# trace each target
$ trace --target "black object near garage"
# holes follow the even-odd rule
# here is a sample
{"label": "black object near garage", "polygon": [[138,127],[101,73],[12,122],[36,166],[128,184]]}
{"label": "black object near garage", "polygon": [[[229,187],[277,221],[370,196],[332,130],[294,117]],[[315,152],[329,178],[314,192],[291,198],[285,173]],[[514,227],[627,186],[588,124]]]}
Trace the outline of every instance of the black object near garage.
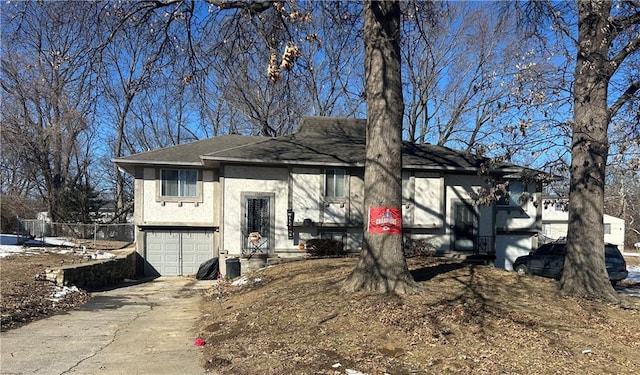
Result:
{"label": "black object near garage", "polygon": [[226,278],[228,279],[232,279],[240,276],[241,272],[240,263],[240,259],[238,258],[230,258],[226,259]]}

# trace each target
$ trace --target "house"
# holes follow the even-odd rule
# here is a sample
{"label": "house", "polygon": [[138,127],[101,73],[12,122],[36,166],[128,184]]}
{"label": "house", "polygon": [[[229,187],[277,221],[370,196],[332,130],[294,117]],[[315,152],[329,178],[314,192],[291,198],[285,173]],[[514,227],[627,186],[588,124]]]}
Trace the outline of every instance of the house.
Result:
{"label": "house", "polygon": [[[542,217],[542,230],[541,234],[549,241],[566,237],[568,226],[568,199],[556,196],[544,196],[542,200],[543,204]],[[620,250],[624,251],[625,227],[625,220],[605,214],[603,218],[604,224],[604,242],[617,245]]]}
{"label": "house", "polygon": [[[363,240],[363,226],[367,216],[363,207],[366,120],[347,118],[305,117],[294,134],[274,138],[226,135],[115,159],[118,166],[135,176],[135,214],[137,251],[144,260],[145,274],[183,275],[196,273],[199,264],[213,257],[220,257],[221,271],[224,275],[226,260],[239,256],[242,262],[261,261],[260,253],[274,258],[300,256],[305,242],[313,238],[340,239],[349,251],[358,252]],[[405,143],[403,147],[403,181],[402,230],[405,238],[426,240],[439,254],[470,254],[476,252],[495,252],[497,266],[509,269],[517,256],[526,254],[537,246],[537,234],[541,229],[541,217],[539,172],[507,163],[494,163],[487,159],[437,146]],[[473,202],[490,177],[508,183],[509,193],[495,204],[479,206]]]}

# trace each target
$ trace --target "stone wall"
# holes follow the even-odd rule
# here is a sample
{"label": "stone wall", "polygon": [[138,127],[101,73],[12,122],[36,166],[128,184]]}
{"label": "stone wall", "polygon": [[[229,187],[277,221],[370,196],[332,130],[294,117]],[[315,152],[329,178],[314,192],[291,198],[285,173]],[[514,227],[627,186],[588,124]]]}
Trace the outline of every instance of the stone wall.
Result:
{"label": "stone wall", "polygon": [[70,265],[55,269],[47,270],[46,276],[47,280],[53,281],[58,285],[64,285],[68,286],[73,285],[85,289],[97,289],[117,284],[122,282],[126,279],[134,279],[136,276],[136,269],[137,253],[133,249],[116,256],[116,258],[98,261],[86,264]]}

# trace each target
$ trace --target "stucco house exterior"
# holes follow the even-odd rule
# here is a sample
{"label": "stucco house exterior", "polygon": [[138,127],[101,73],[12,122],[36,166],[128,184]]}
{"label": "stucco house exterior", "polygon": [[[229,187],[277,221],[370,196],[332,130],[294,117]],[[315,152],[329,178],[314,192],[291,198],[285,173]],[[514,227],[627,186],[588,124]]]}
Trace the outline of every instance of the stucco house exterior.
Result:
{"label": "stucco house exterior", "polygon": [[[363,228],[368,216],[363,207],[366,120],[349,118],[304,117],[295,134],[272,138],[235,135],[226,135],[115,159],[115,164],[135,176],[135,214],[137,251],[144,261],[144,274],[183,275],[196,273],[199,264],[213,257],[219,257],[223,276],[226,258],[238,257],[246,261],[247,255],[266,254],[271,257],[294,257],[305,253],[300,247],[313,238],[341,239],[348,251],[359,252],[363,239]],[[468,254],[476,252],[496,252],[496,266],[511,269],[512,260],[537,247],[537,235],[542,228],[540,199],[542,188],[538,171],[506,163],[494,163],[487,159],[437,146],[405,143],[403,147],[403,180],[402,231],[405,238],[426,240],[439,254]],[[509,194],[495,204],[475,205],[474,199],[486,185],[487,178],[509,182]]]}
{"label": "stucco house exterior", "polygon": [[[566,237],[568,226],[568,211],[567,207],[568,199],[556,196],[544,196],[542,200],[543,201],[542,220],[542,229],[541,234],[548,240],[555,240]],[[610,215],[604,214],[603,220],[604,224],[604,242],[617,245],[621,252],[624,250],[625,230],[625,220]]]}

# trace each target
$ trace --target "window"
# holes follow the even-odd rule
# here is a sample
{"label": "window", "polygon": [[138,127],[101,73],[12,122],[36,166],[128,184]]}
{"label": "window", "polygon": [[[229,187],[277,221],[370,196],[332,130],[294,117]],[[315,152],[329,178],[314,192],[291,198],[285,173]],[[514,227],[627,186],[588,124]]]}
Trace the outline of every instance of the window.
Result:
{"label": "window", "polygon": [[611,224],[609,223],[605,223],[604,226],[604,234],[611,234]]}
{"label": "window", "polygon": [[535,251],[535,255],[547,255],[551,254],[552,250],[553,244],[546,244],[541,246]]}
{"label": "window", "polygon": [[333,198],[345,198],[346,173],[344,169],[336,169],[334,170],[325,170],[325,196]]}
{"label": "window", "polygon": [[498,205],[514,207],[521,206],[520,200],[524,192],[524,190],[522,182],[515,181],[511,181],[508,185],[507,190],[507,194],[501,197],[498,201]]}
{"label": "window", "polygon": [[161,172],[161,196],[166,197],[197,197],[197,186],[198,172],[195,170],[163,169]]}

